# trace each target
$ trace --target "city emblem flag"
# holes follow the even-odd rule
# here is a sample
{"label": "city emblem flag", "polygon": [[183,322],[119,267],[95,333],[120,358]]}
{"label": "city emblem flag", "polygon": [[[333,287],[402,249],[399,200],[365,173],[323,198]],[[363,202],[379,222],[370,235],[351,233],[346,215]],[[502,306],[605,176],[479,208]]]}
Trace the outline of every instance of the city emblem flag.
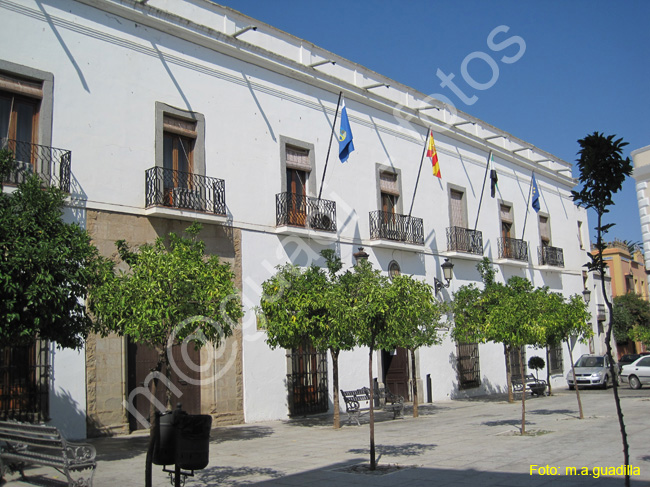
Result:
{"label": "city emblem flag", "polygon": [[498,178],[496,170],[494,168],[494,161],[492,152],[490,150],[489,159],[491,186],[491,197],[494,198],[498,187]]}
{"label": "city emblem flag", "polygon": [[537,212],[539,212],[540,208],[540,202],[539,197],[540,195],[536,180],[534,173],[533,172],[532,179],[532,201],[531,205],[533,209]]}
{"label": "city emblem flag", "polygon": [[340,127],[339,140],[339,157],[342,163],[346,162],[351,152],[354,151],[353,137],[350,126],[344,100],[342,100],[342,106]]}
{"label": "city emblem flag", "polygon": [[432,131],[430,129],[428,133],[427,145],[427,149],[426,156],[431,159],[432,165],[433,175],[441,179],[441,173],[436,149]]}

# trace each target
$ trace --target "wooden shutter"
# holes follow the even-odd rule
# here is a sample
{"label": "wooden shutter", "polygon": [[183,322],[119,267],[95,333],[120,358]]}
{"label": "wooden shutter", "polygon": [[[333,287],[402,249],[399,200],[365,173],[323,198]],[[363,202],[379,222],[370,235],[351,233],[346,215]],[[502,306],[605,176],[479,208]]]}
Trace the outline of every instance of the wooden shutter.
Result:
{"label": "wooden shutter", "polygon": [[291,147],[285,147],[286,155],[286,165],[287,169],[294,169],[306,172],[311,172],[311,167],[309,157],[309,151],[304,149],[300,149]]}
{"label": "wooden shutter", "polygon": [[450,192],[451,223],[451,227],[457,227],[466,228],[466,224],[464,216],[464,207],[463,203],[464,193],[460,191],[455,190],[451,189]]}
{"label": "wooden shutter", "polygon": [[387,172],[381,171],[379,177],[380,175],[380,190],[382,193],[386,193],[395,195],[399,196],[399,190],[396,173]]}

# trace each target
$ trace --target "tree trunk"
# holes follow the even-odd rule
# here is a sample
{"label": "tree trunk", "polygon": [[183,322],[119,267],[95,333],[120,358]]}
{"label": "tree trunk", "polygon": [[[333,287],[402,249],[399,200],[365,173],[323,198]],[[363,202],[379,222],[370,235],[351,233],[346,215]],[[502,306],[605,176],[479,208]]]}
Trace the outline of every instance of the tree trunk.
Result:
{"label": "tree trunk", "polygon": [[567,341],[567,347],[568,347],[572,373],[574,386],[576,393],[579,409],[579,419],[584,419],[583,410],[580,397],[578,384],[577,383],[575,372],[574,361],[572,355],[572,351],[570,343],[570,338]]}
{"label": "tree trunk", "polygon": [[510,347],[504,344],[504,351],[506,363],[507,380],[508,398],[508,403],[513,403],[514,401],[512,385],[512,377],[510,359]]}
{"label": "tree trunk", "polygon": [[[155,439],[158,434],[157,427],[158,429],[158,423],[155,419],[156,411],[154,401],[151,401],[149,418],[150,424],[150,434],[148,447],[145,460],[145,487],[152,487],[152,479],[153,453],[155,445]],[[154,377],[151,381],[151,397],[156,397],[158,382],[158,378]],[[153,370],[160,372],[163,363],[163,359],[159,354],[159,359],[155,369]]]}
{"label": "tree trunk", "polygon": [[601,277],[601,291],[609,312],[609,318],[606,333],[606,344],[607,356],[609,360],[610,373],[612,378],[614,397],[621,434],[623,446],[624,460],[624,464],[626,468],[625,481],[625,486],[630,487],[630,476],[627,467],[629,464],[629,448],[626,431],[620,399],[618,392],[618,382],[614,367],[611,343],[613,315],[613,307],[606,293],[604,274],[605,276],[605,265],[602,259],[602,213],[597,213],[598,217],[597,236],[597,246],[600,256],[598,270]]}
{"label": "tree trunk", "polygon": [[522,406],[522,410],[521,433],[522,436],[526,434],[525,425],[525,420],[526,422],[525,415],[526,411],[525,407],[526,395],[526,389],[525,372],[523,358],[522,349],[521,345],[518,349],[520,364],[520,371],[522,383],[522,400],[521,398]]}
{"label": "tree trunk", "polygon": [[339,393],[339,382],[338,363],[338,359],[340,351],[330,348],[330,353],[332,358],[333,374],[333,406],[334,410],[333,425],[334,429],[339,429],[340,427]]}
{"label": "tree trunk", "polygon": [[371,345],[369,355],[369,392],[370,396],[369,407],[369,425],[370,447],[370,470],[373,471],[376,469],[375,444],[374,433],[374,389],[372,368],[373,360],[373,348]]}
{"label": "tree trunk", "polygon": [[411,349],[413,350],[409,350],[411,355],[411,372],[412,382],[413,404],[413,417],[416,418],[419,416],[418,409],[418,391],[417,384],[416,371],[415,350]]}
{"label": "tree trunk", "polygon": [[548,344],[546,347],[546,366],[547,378],[546,378],[548,390],[548,395],[551,396],[552,394],[551,380],[550,369],[550,354]]}

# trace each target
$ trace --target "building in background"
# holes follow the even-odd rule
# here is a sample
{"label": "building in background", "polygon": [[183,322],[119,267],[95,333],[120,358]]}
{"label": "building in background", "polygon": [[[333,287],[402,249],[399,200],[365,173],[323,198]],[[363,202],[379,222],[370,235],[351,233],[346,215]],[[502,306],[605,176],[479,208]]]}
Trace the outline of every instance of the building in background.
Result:
{"label": "building in background", "polygon": [[[216,424],[261,421],[332,411],[332,363],[308,344],[294,350],[270,350],[254,310],[260,301],[261,284],[282,264],[323,264],[319,251],[333,247],[347,268],[355,263],[353,255],[363,247],[373,265],[386,273],[406,273],[431,284],[443,278],[441,264],[448,258],[454,265],[450,286],[439,291],[438,299],[449,300],[458,287],[481,280],[475,265],[485,256],[496,264],[502,281],[517,275],[569,297],[593,286],[593,277],[582,278],[588,250],[587,213],[573,203],[571,165],[546,151],[396,81],[233,10],[205,1],[60,0],[54,4],[28,0],[4,0],[0,5],[0,97],[32,106],[31,131],[8,135],[35,147],[66,147],[72,154],[67,218],[87,228],[103,255],[113,255],[117,238],[139,245],[199,220],[208,249],[232,264],[246,311],[237,333],[214,353],[206,349],[184,361],[183,377],[175,381],[186,411],[212,414]],[[151,352],[118,336],[90,338],[80,355],[52,350],[53,380],[49,383],[50,417],[71,436],[121,433],[140,427],[130,406],[144,414],[150,403],[143,392],[151,365]],[[434,401],[506,391],[505,361],[502,344],[454,343],[447,335],[440,346],[417,350],[415,377],[429,386],[420,388]],[[409,396],[409,366],[404,349],[377,353],[374,372],[376,381]],[[367,384],[367,349],[340,354],[340,388],[355,389]],[[324,172],[340,94],[344,99],[355,149],[341,165],[336,141]],[[554,387],[563,386],[568,354],[565,347],[553,351],[550,366]],[[429,129],[433,130],[441,177],[434,176],[428,158],[419,174],[419,166]],[[499,177],[492,196],[489,186],[488,168]],[[574,356],[588,352],[588,346],[577,343]],[[19,104],[3,104],[3,118]],[[526,353],[544,356],[544,351],[528,348]],[[533,180],[537,181],[536,198],[531,199]]]}
{"label": "building in background", "polygon": [[636,182],[637,197],[639,209],[641,229],[645,259],[645,268],[650,270],[650,145],[631,152],[634,168],[632,174]]}

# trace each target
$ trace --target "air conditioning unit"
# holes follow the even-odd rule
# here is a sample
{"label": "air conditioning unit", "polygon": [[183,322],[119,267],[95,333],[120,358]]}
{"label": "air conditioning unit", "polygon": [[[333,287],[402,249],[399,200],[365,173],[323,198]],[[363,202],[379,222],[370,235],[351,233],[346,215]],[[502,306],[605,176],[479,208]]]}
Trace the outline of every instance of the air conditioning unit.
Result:
{"label": "air conditioning unit", "polygon": [[196,190],[184,188],[173,188],[172,192],[173,200],[173,206],[177,208],[202,211],[203,209],[201,194],[199,190]]}
{"label": "air conditioning unit", "polygon": [[317,210],[313,210],[310,215],[308,221],[310,228],[317,230],[330,230],[332,226],[332,221],[331,216],[327,214]]}

